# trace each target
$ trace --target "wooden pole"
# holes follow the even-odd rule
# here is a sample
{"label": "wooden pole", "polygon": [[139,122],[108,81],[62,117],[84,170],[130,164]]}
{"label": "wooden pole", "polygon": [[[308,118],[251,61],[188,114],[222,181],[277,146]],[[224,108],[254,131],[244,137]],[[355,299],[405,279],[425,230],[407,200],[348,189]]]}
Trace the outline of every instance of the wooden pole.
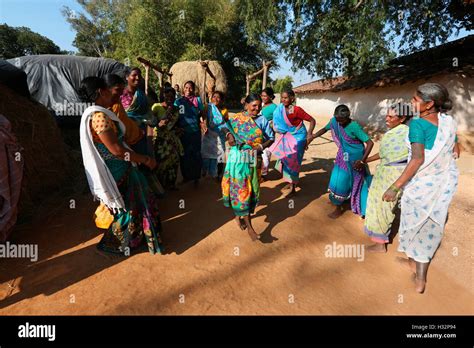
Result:
{"label": "wooden pole", "polygon": [[263,60],[263,77],[262,86],[262,90],[266,88],[267,76],[268,71],[268,67],[265,63],[265,60]]}
{"label": "wooden pole", "polygon": [[250,92],[250,77],[247,73],[246,78],[246,96],[248,96]]}

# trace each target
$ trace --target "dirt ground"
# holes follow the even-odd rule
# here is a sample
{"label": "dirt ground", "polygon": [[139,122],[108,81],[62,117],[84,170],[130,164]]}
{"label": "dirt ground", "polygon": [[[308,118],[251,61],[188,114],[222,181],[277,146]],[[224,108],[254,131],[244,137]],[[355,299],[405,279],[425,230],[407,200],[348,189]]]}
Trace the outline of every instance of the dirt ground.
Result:
{"label": "dirt ground", "polygon": [[[12,243],[39,244],[39,259],[36,263],[23,259],[0,259],[0,315],[62,315],[219,314],[269,314],[274,315],[307,314],[474,314],[474,294],[472,269],[472,219],[474,188],[474,156],[464,153],[458,163],[461,173],[458,190],[452,203],[443,241],[429,270],[427,288],[423,295],[417,294],[410,274],[396,262],[398,237],[394,238],[387,254],[364,254],[362,260],[352,257],[338,258],[325,256],[327,245],[362,245],[370,242],[363,232],[363,220],[348,211],[336,222],[326,216],[332,210],[326,190],[337,147],[328,136],[314,142],[306,154],[301,176],[300,190],[292,202],[282,196],[281,189],[285,185],[273,169],[269,181],[262,184],[260,205],[257,210],[254,225],[257,231],[263,234],[260,242],[252,243],[246,232],[237,228],[231,210],[222,207],[219,184],[205,179],[198,189],[184,185],[161,201],[165,254],[153,256],[144,252],[117,260],[109,260],[95,253],[95,246],[102,234],[94,227],[92,217],[96,204],[87,192],[51,197],[36,221],[18,226],[13,234]],[[70,209],[70,199],[76,199],[76,209]],[[318,120],[319,127],[325,120]]]}

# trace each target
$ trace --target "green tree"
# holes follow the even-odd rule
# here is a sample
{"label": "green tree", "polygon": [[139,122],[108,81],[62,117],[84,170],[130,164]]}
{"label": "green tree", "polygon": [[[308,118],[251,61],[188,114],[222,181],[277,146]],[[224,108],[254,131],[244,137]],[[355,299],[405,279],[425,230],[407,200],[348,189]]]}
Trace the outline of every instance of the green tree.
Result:
{"label": "green tree", "polygon": [[73,44],[78,50],[78,55],[98,57],[110,57],[115,52],[114,39],[125,31],[124,24],[127,12],[131,9],[129,0],[103,0],[99,1],[93,0],[76,0],[82,7],[84,12],[78,13],[65,5],[62,9],[62,13],[76,34]]}
{"label": "green tree", "polygon": [[286,76],[282,78],[278,78],[272,82],[272,87],[275,93],[281,93],[283,90],[292,89],[293,85],[292,86],[293,80],[294,79],[290,76]]}
{"label": "green tree", "polygon": [[85,13],[76,14],[65,8],[63,13],[77,33],[75,42],[80,54],[111,57],[123,62],[127,57],[132,65],[138,65],[136,57],[141,56],[161,66],[170,68],[176,62],[186,60],[216,60],[220,62],[227,76],[229,94],[226,100],[230,101],[239,100],[245,92],[245,74],[260,68],[262,60],[275,60],[275,52],[262,42],[250,41],[238,14],[239,1],[219,0],[110,0],[102,1],[78,0]]}
{"label": "green tree", "polygon": [[[305,69],[311,73],[327,77],[340,74],[355,75],[382,68],[395,56],[394,50],[398,50],[403,54],[430,47],[447,41],[448,37],[463,28],[473,29],[474,3],[461,0],[416,0],[412,1],[402,0],[354,0],[350,1],[334,0],[264,0],[256,2],[252,0],[240,0],[239,13],[251,41],[263,41],[269,44],[274,44],[286,54],[288,59],[292,61],[294,69]],[[398,46],[393,45],[396,38],[400,38]]]}
{"label": "green tree", "polygon": [[33,32],[28,27],[11,27],[5,24],[0,24],[0,57],[4,59],[8,59],[21,56],[43,54],[60,54],[64,53],[53,41],[37,33]]}

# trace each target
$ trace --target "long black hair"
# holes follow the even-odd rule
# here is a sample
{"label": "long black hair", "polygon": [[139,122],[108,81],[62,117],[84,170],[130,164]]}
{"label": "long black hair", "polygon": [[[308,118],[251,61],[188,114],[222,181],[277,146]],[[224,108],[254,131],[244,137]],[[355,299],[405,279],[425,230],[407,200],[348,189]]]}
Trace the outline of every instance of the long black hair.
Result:
{"label": "long black hair", "polygon": [[81,83],[80,87],[78,91],[79,96],[83,102],[91,103],[95,103],[95,102],[99,96],[99,89],[107,89],[106,83],[104,79],[96,76],[90,76],[83,79]]}

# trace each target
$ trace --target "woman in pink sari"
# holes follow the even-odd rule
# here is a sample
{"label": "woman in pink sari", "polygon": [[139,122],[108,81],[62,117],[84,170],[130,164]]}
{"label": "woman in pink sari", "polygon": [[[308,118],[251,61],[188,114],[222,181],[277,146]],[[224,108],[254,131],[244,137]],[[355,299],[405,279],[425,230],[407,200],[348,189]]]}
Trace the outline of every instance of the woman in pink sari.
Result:
{"label": "woman in pink sari", "polygon": [[[275,142],[270,148],[271,153],[278,159],[275,168],[283,174],[283,179],[289,183],[284,190],[289,190],[291,195],[295,193],[297,184],[299,180],[299,173],[305,150],[314,138],[312,134],[316,125],[316,121],[300,107],[292,105],[296,100],[294,91],[290,90],[286,90],[281,93],[281,103],[274,112],[273,117],[273,128],[277,134]],[[308,134],[303,121],[308,121],[310,125]]]}

